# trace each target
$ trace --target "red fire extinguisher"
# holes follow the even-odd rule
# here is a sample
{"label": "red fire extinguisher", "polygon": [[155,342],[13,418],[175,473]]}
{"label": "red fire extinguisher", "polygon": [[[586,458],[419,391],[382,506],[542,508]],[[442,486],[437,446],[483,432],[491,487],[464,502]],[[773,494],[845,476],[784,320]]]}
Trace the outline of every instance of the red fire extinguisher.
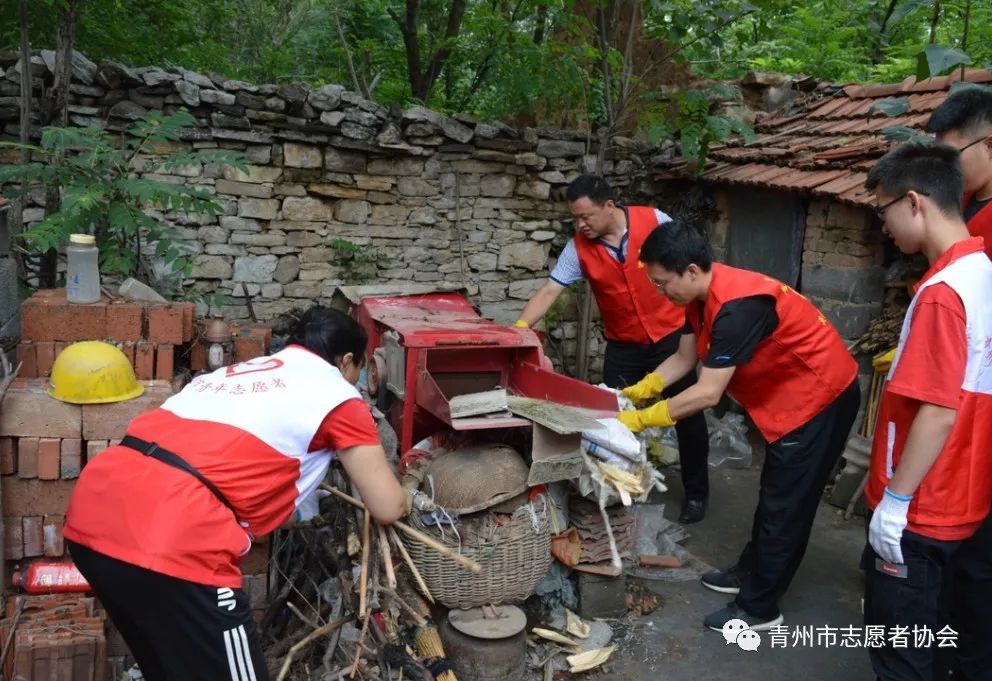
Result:
{"label": "red fire extinguisher", "polygon": [[82,592],[92,591],[89,584],[73,563],[65,562],[35,562],[29,566],[26,572],[16,571],[13,575],[12,579],[14,587],[20,587],[29,593],[36,594]]}

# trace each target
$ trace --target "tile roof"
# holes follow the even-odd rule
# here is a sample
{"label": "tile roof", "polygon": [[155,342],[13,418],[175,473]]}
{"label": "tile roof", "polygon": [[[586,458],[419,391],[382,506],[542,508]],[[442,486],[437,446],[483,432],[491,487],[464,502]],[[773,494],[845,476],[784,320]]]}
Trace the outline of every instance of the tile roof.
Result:
{"label": "tile roof", "polygon": [[[741,140],[713,147],[701,179],[714,182],[787,189],[831,196],[840,201],[857,204],[870,204],[873,197],[862,188],[868,171],[893,143],[886,140],[882,129],[892,126],[906,126],[921,130],[933,111],[947,96],[952,83],[962,78],[956,70],[953,76],[937,77],[918,82],[912,76],[900,83],[838,86],[820,85],[799,113],[775,114],[760,120],[755,126],[756,139],[747,145]],[[879,100],[909,97],[909,111],[892,118],[870,110]],[[963,80],[974,83],[992,84],[992,70],[968,69]],[[671,168],[659,171],[659,178],[682,176],[683,170]]]}

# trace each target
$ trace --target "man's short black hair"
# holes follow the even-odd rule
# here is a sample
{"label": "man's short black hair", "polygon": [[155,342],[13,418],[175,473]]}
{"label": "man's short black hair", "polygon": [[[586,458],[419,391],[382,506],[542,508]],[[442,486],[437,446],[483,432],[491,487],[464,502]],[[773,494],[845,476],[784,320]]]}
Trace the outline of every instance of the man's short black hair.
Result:
{"label": "man's short black hair", "polygon": [[671,272],[682,275],[690,264],[695,264],[706,273],[712,267],[712,255],[701,232],[693,226],[682,220],[677,218],[655,228],[649,235],[640,249],[639,260],[646,264],[656,264]]}
{"label": "man's short black hair", "polygon": [[607,181],[602,176],[586,175],[580,175],[567,186],[566,193],[566,200],[571,203],[585,196],[597,205],[602,206],[608,201],[615,201],[614,191]]}
{"label": "man's short black hair", "polygon": [[977,135],[987,131],[992,124],[992,89],[980,86],[970,86],[957,91],[947,97],[934,111],[926,125],[925,130],[930,133],[938,134],[953,131],[966,135]]}
{"label": "man's short black hair", "polygon": [[880,159],[869,173],[865,185],[866,189],[874,192],[879,186],[894,199],[911,190],[928,196],[947,215],[962,216],[963,179],[959,152],[949,145],[929,142],[909,142],[893,148]]}

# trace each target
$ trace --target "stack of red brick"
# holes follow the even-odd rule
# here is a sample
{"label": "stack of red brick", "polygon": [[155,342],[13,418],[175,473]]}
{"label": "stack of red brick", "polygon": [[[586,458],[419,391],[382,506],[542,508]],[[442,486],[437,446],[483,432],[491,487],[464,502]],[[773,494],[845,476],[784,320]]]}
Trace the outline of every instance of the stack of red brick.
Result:
{"label": "stack of red brick", "polygon": [[123,435],[129,421],[142,412],[160,405],[173,393],[169,381],[145,381],[145,394],[137,398],[120,403],[97,405],[72,405],[56,400],[47,394],[48,380],[17,378],[5,394],[0,412],[0,472],[3,476],[3,512],[5,527],[5,553],[7,560],[43,557],[61,557],[64,552],[61,531],[63,517],[74,482],[85,463]]}
{"label": "stack of red brick", "polygon": [[22,335],[17,354],[22,367],[19,375],[23,377],[47,377],[59,352],[71,342],[86,340],[106,340],[118,346],[133,364],[138,380],[162,379],[171,380],[175,371],[176,347],[193,341],[195,334],[195,306],[191,303],[152,303],[103,298],[100,302],[89,305],[71,304],[67,302],[64,289],[38,290],[20,306]]}
{"label": "stack of red brick", "polygon": [[106,615],[93,599],[74,594],[54,594],[41,596],[21,596],[7,601],[6,617],[0,625],[0,640],[7,641],[11,627],[16,626],[12,648],[5,659],[3,674],[5,679],[40,680],[57,679],[69,681],[106,681],[107,641],[105,633]]}

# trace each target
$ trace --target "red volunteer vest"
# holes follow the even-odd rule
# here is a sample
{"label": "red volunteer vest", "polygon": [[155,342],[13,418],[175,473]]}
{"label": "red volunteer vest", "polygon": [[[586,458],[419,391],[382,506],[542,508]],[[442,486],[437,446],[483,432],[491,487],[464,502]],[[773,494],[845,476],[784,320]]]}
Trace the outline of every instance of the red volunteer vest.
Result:
{"label": "red volunteer vest", "polygon": [[[979,523],[988,515],[992,496],[992,339],[992,311],[987,302],[992,283],[992,263],[976,250],[957,259],[922,282],[919,290],[937,283],[943,283],[951,287],[961,299],[965,308],[968,345],[966,370],[955,422],[938,457],[919,485],[909,506],[908,519],[914,531],[925,531],[926,527],[960,527]],[[869,479],[864,492],[870,508],[876,508],[901,458],[915,414],[908,415],[894,411],[887,383],[883,394],[874,436]],[[890,369],[890,377],[902,359],[902,350],[911,332],[916,295],[905,317],[895,358]]]}
{"label": "red volunteer vest", "polygon": [[361,397],[334,366],[299,346],[290,346],[276,354],[225,367],[197,378],[158,408],[139,415],[128,425],[127,433],[177,453],[215,485],[235,507],[240,521],[199,481],[190,474],[122,446],[109,447],[86,464],[69,500],[64,537],[124,562],[192,582],[221,587],[240,588],[242,578],[237,562],[250,549],[251,539],[271,532],[289,517],[300,500],[315,489],[324,476],[333,453],[327,450],[309,451],[309,447],[325,416],[344,400]]}
{"label": "red volunteer vest", "polygon": [[584,274],[589,281],[602,318],[606,339],[615,341],[644,344],[655,342],[684,326],[684,313],[659,292],[647,276],[644,266],[638,259],[640,249],[647,237],[658,224],[655,209],[642,206],[627,206],[628,226],[628,247],[625,262],[620,264],[602,245],[579,234],[575,234],[574,241],[579,262]]}
{"label": "red volunteer vest", "polygon": [[834,327],[813,304],[789,286],[762,274],[713,263],[712,278],[701,321],[698,304],[687,307],[687,317],[697,336],[697,355],[701,361],[707,355],[711,340],[712,324],[723,305],[730,301],[754,295],[768,295],[774,297],[779,322],[772,334],[758,345],[750,361],[737,367],[727,389],[728,393],[744,407],[767,442],[774,442],[814,418],[846,389],[856,377],[857,366]]}
{"label": "red volunteer vest", "polygon": [[968,221],[967,226],[969,232],[972,236],[983,237],[985,244],[985,252],[992,260],[992,202],[990,202]]}

